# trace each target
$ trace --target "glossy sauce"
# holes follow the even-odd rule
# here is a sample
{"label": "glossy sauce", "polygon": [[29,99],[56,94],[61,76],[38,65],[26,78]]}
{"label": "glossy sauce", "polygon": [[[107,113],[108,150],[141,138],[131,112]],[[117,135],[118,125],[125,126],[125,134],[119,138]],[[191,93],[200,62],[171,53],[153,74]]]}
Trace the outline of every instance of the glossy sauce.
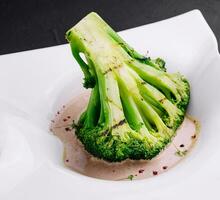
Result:
{"label": "glossy sauce", "polygon": [[168,147],[155,158],[149,161],[143,160],[137,161],[127,160],[120,163],[109,163],[98,159],[94,157],[84,150],[83,146],[80,142],[76,137],[73,130],[71,129],[71,125],[73,121],[77,121],[80,115],[87,105],[89,96],[89,91],[79,96],[72,101],[68,104],[63,106],[57,113],[54,120],[52,120],[51,130],[56,136],[60,138],[64,145],[64,152],[63,157],[65,165],[69,168],[80,173],[88,176],[102,179],[113,180],[122,180],[141,179],[150,177],[155,176],[167,171],[181,161],[192,148],[198,137],[198,132],[199,126],[197,121],[188,117],[186,117],[180,128],[177,131],[176,136]]}

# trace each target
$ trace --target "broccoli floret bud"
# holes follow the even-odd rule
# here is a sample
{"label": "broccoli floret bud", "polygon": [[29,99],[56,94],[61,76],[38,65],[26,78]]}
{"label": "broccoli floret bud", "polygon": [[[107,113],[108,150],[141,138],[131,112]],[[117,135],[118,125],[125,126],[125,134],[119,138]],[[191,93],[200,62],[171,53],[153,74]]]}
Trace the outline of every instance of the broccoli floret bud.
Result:
{"label": "broccoli floret bud", "polygon": [[[152,159],[162,151],[171,141],[182,122],[189,102],[190,94],[190,87],[188,82],[185,77],[178,73],[170,74],[166,72],[165,61],[160,58],[155,59],[147,58],[137,52],[131,47],[105,22],[95,13],[90,13],[77,24],[67,32],[66,37],[70,44],[73,55],[79,64],[85,77],[84,87],[89,88],[93,88],[86,111],[81,116],[75,127],[77,136],[84,146],[86,150],[96,157],[112,162],[121,161],[127,159],[139,160],[140,159]],[[86,62],[80,57],[80,53],[85,54]]]}

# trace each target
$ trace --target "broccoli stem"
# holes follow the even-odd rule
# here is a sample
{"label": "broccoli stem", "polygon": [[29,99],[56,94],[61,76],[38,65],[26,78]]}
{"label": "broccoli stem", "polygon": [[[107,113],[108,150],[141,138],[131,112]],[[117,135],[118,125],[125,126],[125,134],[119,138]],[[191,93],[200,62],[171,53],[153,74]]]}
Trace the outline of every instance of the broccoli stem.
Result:
{"label": "broccoli stem", "polygon": [[157,70],[141,63],[136,62],[138,61],[132,61],[134,62],[129,62],[128,65],[145,81],[150,84],[151,84],[160,90],[162,90],[165,94],[168,99],[172,101],[173,101],[171,94],[176,98],[173,100],[177,101],[180,100],[180,96],[177,91],[176,88],[175,84],[168,78],[164,72]]}
{"label": "broccoli stem", "polygon": [[97,124],[99,117],[100,102],[100,98],[99,94],[98,85],[95,85],[94,89],[92,90],[88,105],[87,110],[86,112],[87,116],[86,126],[89,128],[95,127]]}
{"label": "broccoli stem", "polygon": [[[119,86],[120,90],[121,100],[122,102],[125,115],[126,118],[130,126],[133,130],[139,131],[141,127],[142,127],[144,123],[142,119],[141,115],[134,101],[133,96],[129,95],[129,92],[124,82],[119,78],[118,80],[119,82]],[[149,131],[147,130],[146,130],[147,132]]]}

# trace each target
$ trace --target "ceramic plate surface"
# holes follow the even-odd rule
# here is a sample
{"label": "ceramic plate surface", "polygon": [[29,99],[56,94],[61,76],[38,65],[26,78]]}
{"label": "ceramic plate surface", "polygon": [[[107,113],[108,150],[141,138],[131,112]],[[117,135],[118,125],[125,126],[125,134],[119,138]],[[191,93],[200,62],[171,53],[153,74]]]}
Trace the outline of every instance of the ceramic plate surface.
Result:
{"label": "ceramic plate surface", "polygon": [[60,107],[84,90],[82,86],[82,74],[78,65],[74,60],[71,54],[69,45],[65,45],[13,54],[5,55],[0,57],[0,186],[0,200],[49,200],[72,199],[76,200],[93,199],[110,199],[119,200],[141,199],[156,200],[167,199],[172,200],[201,199],[219,199],[220,173],[220,91],[220,58],[215,37],[208,25],[199,11],[195,10],[188,13],[163,21],[123,31],[119,33],[126,41],[138,51],[145,54],[148,49],[150,57],[162,57],[166,61],[169,72],[179,71],[187,77],[191,84],[191,100],[188,112],[199,119],[201,123],[201,132],[199,140],[192,152],[186,159],[170,171],[159,176],[143,180],[114,182],[90,178],[79,174],[66,168],[62,161],[63,146],[59,140],[49,132],[49,124],[55,113]]}

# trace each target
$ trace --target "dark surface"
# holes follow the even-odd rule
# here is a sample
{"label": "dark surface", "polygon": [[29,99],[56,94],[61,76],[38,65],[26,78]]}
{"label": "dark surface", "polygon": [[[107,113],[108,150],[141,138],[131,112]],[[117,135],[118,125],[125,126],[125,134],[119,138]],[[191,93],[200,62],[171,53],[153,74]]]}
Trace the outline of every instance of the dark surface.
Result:
{"label": "dark surface", "polygon": [[118,31],[161,20],[195,9],[200,9],[214,32],[219,41],[220,35],[220,0],[138,0],[68,0],[8,0],[0,0],[0,54],[3,54],[39,48],[62,44],[66,42],[64,38],[65,31],[76,23],[81,18],[91,11],[96,11]]}

